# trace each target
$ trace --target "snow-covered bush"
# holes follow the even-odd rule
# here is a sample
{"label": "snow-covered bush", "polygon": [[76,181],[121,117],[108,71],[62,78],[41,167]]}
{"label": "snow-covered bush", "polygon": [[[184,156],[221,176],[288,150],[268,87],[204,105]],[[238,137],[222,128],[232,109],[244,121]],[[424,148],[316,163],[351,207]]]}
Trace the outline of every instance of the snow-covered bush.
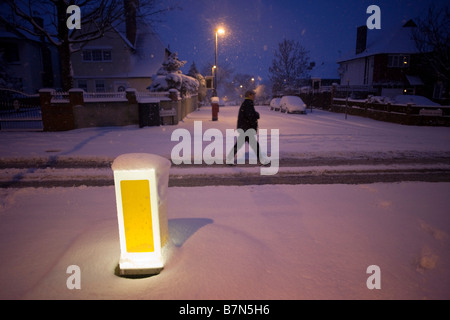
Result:
{"label": "snow-covered bush", "polygon": [[206,81],[204,77],[197,69],[195,62],[193,62],[189,70],[187,75],[195,79],[199,82],[198,93],[198,101],[200,102],[204,100],[207,94]]}
{"label": "snow-covered bush", "polygon": [[381,96],[369,96],[367,100],[367,102],[371,103],[384,104],[392,103],[392,102],[389,97]]}
{"label": "snow-covered bush", "polygon": [[181,97],[189,97],[198,93],[199,84],[198,80],[183,74],[180,69],[187,61],[179,61],[177,53],[172,53],[162,64],[162,66],[155,75],[152,76],[152,83],[147,89],[153,92],[169,91],[171,89],[175,89],[179,91]]}
{"label": "snow-covered bush", "polygon": [[189,96],[198,94],[199,86],[199,81],[196,79],[186,75],[181,74],[182,81],[181,86],[181,93],[183,97],[185,96]]}

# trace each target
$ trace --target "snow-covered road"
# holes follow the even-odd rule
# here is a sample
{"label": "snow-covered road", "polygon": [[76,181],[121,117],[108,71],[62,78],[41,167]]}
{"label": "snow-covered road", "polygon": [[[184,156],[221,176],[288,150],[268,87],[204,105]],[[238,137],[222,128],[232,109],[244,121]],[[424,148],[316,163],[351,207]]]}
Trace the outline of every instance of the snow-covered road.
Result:
{"label": "snow-covered road", "polygon": [[[276,175],[270,176],[261,176],[259,166],[245,165],[230,167],[226,165],[208,166],[173,166],[170,172],[169,186],[191,187],[196,186],[290,184],[360,184],[364,183],[413,181],[436,182],[450,182],[450,165],[442,159],[437,159],[433,162],[431,158],[423,159],[415,159],[414,163],[408,163],[393,164],[392,161],[387,160],[376,165],[352,164],[351,162],[345,165],[334,165],[331,158],[328,165],[312,166],[301,166],[299,161],[289,161],[290,167],[281,167]],[[0,169],[0,188],[45,187],[109,186],[113,185],[113,171],[108,167],[84,167],[66,167],[50,166],[42,168],[32,166],[21,168],[10,163],[10,168]]]}
{"label": "snow-covered road", "polygon": [[[325,158],[345,159],[398,158],[412,158],[426,154],[437,155],[450,154],[450,127],[427,127],[405,126],[352,116],[345,120],[343,115],[314,109],[312,113],[308,110],[308,115],[283,114],[270,110],[265,105],[256,108],[261,115],[258,128],[269,130],[278,129],[280,159],[300,159],[307,160]],[[62,132],[0,132],[0,161],[11,160],[31,159],[44,162],[68,159],[78,159],[86,162],[113,159],[122,154],[140,152],[157,154],[170,159],[172,149],[179,143],[170,139],[176,129],[185,129],[191,133],[192,139],[204,137],[200,135],[209,129],[216,129],[223,133],[228,129],[235,129],[238,110],[237,106],[221,107],[219,121],[211,122],[211,107],[204,107],[190,114],[176,126],[146,127],[141,129],[137,126],[120,127],[88,128]],[[201,121],[203,130],[198,134],[194,132],[194,124]],[[202,144],[204,149],[210,142],[204,140]]]}
{"label": "snow-covered road", "polygon": [[[202,121],[204,130],[216,128],[222,131],[235,126],[237,107],[226,107],[220,110],[218,123],[210,121],[211,107],[191,114],[177,126],[142,128],[135,126],[120,128],[92,128],[63,132],[39,133],[0,133],[0,257],[0,299],[450,299],[450,257],[449,182],[432,183],[423,181],[447,181],[450,164],[450,128],[409,127],[350,116],[345,121],[342,115],[315,110],[307,115],[290,115],[271,112],[265,107],[257,107],[261,115],[260,128],[280,129],[280,168],[276,176],[261,176],[258,166],[194,165],[171,166],[168,198],[168,220],[171,248],[167,264],[159,276],[141,279],[124,279],[115,274],[120,254],[115,196],[110,164],[119,154],[140,152],[153,153],[169,158],[175,142],[171,141],[171,133],[180,127],[192,131],[195,121]],[[70,290],[67,286],[67,267],[77,265],[81,273],[81,290]],[[381,290],[372,290],[367,287],[368,266],[377,265],[381,271]],[[260,185],[270,180],[272,184]]]}

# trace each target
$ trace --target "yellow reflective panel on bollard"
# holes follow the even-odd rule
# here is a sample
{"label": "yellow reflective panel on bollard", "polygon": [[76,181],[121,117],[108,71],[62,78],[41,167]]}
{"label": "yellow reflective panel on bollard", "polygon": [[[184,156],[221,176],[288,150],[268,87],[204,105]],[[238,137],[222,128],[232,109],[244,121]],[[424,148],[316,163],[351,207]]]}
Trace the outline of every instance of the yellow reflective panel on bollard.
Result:
{"label": "yellow reflective panel on bollard", "polygon": [[152,216],[150,196],[149,180],[121,180],[121,185],[122,201],[125,237],[127,252],[154,252],[153,230],[152,223]]}
{"label": "yellow reflective panel on bollard", "polygon": [[167,191],[171,161],[156,155],[138,153],[121,155],[115,159],[112,165],[114,176],[120,247],[119,274],[126,276],[139,276],[157,274],[164,268],[169,246],[167,211]]}

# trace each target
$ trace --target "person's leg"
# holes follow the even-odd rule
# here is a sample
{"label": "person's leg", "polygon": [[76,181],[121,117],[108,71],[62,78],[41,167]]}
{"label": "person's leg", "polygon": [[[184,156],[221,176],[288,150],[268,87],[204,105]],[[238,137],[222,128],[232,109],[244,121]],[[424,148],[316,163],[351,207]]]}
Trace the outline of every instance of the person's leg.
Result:
{"label": "person's leg", "polygon": [[250,137],[248,136],[246,136],[246,140],[245,141],[247,142],[254,152],[256,152],[257,160],[258,162],[262,162],[260,160],[260,146],[256,136],[257,135],[253,136],[252,141],[250,141]]}
{"label": "person's leg", "polygon": [[233,147],[228,154],[227,159],[227,164],[234,164],[234,160],[238,151],[244,145],[245,141],[240,134],[237,138],[237,140]]}

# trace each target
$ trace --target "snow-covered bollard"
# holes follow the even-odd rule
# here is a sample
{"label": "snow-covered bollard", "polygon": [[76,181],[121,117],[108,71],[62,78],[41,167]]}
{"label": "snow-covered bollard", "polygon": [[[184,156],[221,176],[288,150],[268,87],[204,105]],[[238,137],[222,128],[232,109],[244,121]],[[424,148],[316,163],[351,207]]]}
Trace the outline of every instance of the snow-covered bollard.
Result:
{"label": "snow-covered bollard", "polygon": [[219,98],[217,97],[213,97],[211,98],[212,110],[212,121],[216,121],[218,120],[219,106]]}
{"label": "snow-covered bollard", "polygon": [[169,241],[167,211],[167,198],[169,171],[171,164],[169,160],[156,155],[141,153],[125,154],[118,157],[114,160],[112,167],[114,178],[121,252],[119,263],[120,275],[146,275],[157,274],[163,269],[165,261],[165,250]]}

